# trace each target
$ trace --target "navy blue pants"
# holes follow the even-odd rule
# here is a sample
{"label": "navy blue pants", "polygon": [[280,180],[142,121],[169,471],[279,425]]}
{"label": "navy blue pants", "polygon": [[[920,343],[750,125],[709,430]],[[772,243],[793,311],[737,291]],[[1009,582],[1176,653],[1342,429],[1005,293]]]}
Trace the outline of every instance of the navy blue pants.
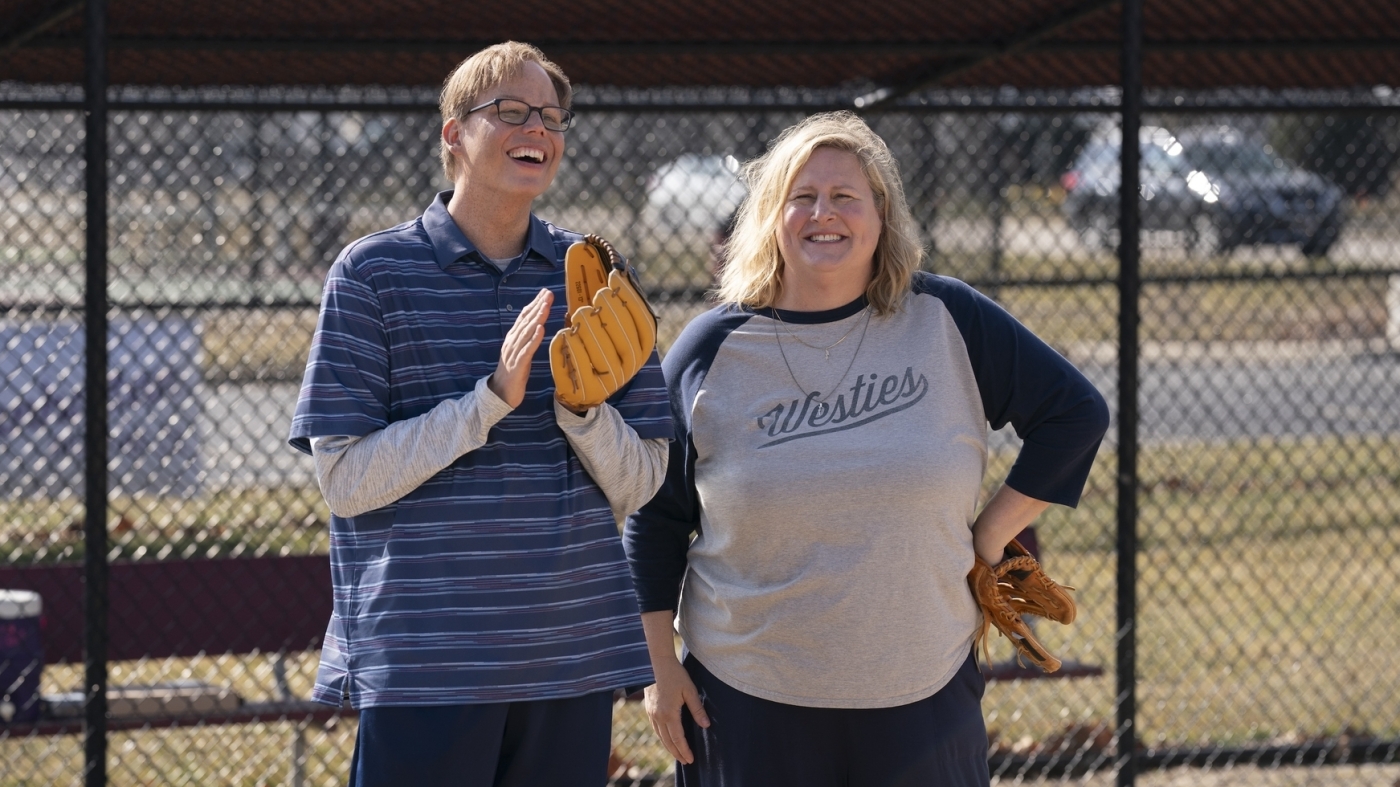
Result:
{"label": "navy blue pants", "polygon": [[358,735],[351,765],[350,787],[600,787],[606,784],[611,738],[613,692],[609,691],[574,698],[508,703],[423,707],[373,707],[360,710]]}
{"label": "navy blue pants", "polygon": [[753,697],[722,683],[691,655],[684,663],[698,689],[712,724],[707,730],[697,727],[687,711],[682,711],[687,740],[696,760],[692,765],[677,765],[677,787],[986,787],[990,783],[987,736],[980,703],[985,684],[971,655],[945,687],[927,699],[896,707],[869,709],[840,709],[793,706]]}

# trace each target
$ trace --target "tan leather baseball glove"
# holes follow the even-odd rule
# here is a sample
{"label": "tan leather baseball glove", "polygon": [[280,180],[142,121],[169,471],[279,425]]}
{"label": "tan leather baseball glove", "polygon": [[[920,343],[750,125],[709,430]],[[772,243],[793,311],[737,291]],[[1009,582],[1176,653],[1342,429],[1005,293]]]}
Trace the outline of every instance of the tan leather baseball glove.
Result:
{"label": "tan leather baseball glove", "polygon": [[989,630],[993,625],[1014,644],[1018,653],[1018,660],[1023,656],[1049,674],[1061,668],[1061,661],[1050,654],[1031,632],[1021,615],[1036,615],[1065,624],[1072,623],[1078,609],[1067,591],[1074,588],[1059,585],[1046,575],[1039,564],[1020,543],[1014,540],[1006,547],[1006,557],[998,564],[992,567],[978,555],[968,578],[970,589],[983,614],[982,627],[975,640],[975,649],[981,649],[990,665]]}
{"label": "tan leather baseball glove", "polygon": [[550,342],[550,360],[557,399],[574,410],[585,410],[599,405],[629,382],[647,361],[655,346],[657,320],[623,260],[605,239],[589,233],[583,240],[570,246],[565,257],[567,304],[565,326]]}

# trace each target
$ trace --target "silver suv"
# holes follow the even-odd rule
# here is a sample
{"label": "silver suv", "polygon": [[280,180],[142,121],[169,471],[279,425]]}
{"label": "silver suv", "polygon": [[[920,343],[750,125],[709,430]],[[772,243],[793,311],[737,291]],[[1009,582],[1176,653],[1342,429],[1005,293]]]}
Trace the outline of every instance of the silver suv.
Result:
{"label": "silver suv", "polygon": [[708,260],[715,232],[734,212],[747,193],[739,174],[740,163],[734,156],[686,153],[662,166],[647,180],[646,200],[640,216],[641,246],[649,258],[659,255],[673,258],[692,257],[701,260]]}

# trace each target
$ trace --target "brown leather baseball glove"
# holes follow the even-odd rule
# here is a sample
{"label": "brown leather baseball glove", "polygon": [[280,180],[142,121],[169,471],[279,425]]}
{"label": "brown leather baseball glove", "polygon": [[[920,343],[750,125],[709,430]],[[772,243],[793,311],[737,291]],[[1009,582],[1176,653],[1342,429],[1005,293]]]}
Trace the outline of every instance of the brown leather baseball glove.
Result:
{"label": "brown leather baseball glove", "polygon": [[975,640],[975,648],[984,652],[987,663],[991,663],[988,634],[991,626],[1010,639],[1018,653],[1018,660],[1023,656],[1049,674],[1061,668],[1061,661],[1050,654],[1036,638],[1021,615],[1036,615],[1065,624],[1071,623],[1076,615],[1076,605],[1067,591],[1074,588],[1059,585],[1046,575],[1039,564],[1015,539],[1006,547],[1006,556],[998,565],[991,566],[978,556],[968,577],[970,589],[983,614],[982,627]]}
{"label": "brown leather baseball glove", "polygon": [[565,258],[567,305],[565,326],[550,342],[550,359],[557,399],[572,409],[583,410],[599,405],[630,381],[646,362],[655,347],[657,319],[631,275],[626,263],[607,241],[591,233],[569,247]]}

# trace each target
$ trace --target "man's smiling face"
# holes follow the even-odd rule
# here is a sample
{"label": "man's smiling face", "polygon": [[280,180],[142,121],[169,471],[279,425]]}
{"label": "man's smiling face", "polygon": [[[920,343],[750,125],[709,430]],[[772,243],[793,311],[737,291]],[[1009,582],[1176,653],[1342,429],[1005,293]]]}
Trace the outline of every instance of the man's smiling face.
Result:
{"label": "man's smiling face", "polygon": [[[459,180],[466,176],[480,190],[533,199],[541,195],[551,184],[559,167],[564,151],[564,133],[546,130],[537,112],[532,112],[524,125],[511,125],[500,120],[495,107],[487,107],[455,121],[457,142],[452,151],[459,157]],[[526,62],[519,72],[475,99],[477,106],[498,98],[516,99],[535,107],[559,105],[559,97],[547,73],[537,62]]]}

